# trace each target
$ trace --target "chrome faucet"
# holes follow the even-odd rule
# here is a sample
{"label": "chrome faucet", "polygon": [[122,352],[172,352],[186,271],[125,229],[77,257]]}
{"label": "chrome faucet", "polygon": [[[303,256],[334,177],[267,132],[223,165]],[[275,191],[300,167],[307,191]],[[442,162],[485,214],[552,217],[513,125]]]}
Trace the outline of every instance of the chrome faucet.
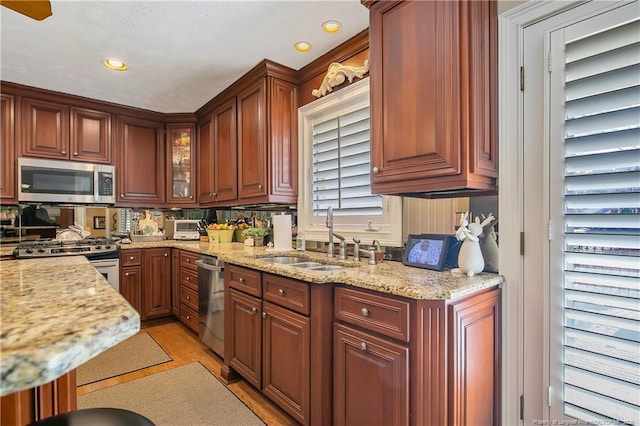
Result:
{"label": "chrome faucet", "polygon": [[332,259],[335,255],[334,250],[333,238],[334,236],[340,240],[340,259],[345,260],[347,259],[345,238],[339,234],[338,234],[333,231],[333,209],[330,205],[327,209],[326,226],[329,230],[329,235],[327,251],[327,256]]}
{"label": "chrome faucet", "polygon": [[368,263],[371,265],[376,265],[377,263],[375,255],[375,249],[376,248],[372,247],[368,250],[360,249],[360,240],[354,237],[353,239],[354,243],[354,262],[360,262],[360,253],[365,253],[369,255],[369,259]]}

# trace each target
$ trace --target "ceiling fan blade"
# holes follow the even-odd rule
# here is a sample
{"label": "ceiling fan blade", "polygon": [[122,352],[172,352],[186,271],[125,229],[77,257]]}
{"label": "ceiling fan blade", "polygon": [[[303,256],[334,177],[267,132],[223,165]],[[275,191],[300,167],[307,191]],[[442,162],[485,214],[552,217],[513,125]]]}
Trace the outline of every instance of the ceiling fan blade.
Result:
{"label": "ceiling fan blade", "polygon": [[52,15],[52,13],[50,1],[46,0],[2,0],[0,4],[19,13],[39,21],[43,20]]}

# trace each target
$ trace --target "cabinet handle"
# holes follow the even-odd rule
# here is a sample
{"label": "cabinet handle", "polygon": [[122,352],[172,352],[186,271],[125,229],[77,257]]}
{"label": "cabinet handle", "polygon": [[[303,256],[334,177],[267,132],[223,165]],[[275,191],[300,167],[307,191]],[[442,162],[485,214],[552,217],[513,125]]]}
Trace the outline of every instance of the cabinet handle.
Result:
{"label": "cabinet handle", "polygon": [[134,258],[135,257],[131,256],[130,255],[129,260],[134,260]]}
{"label": "cabinet handle", "polygon": [[374,166],[372,170],[374,174],[375,173],[379,173],[379,168],[376,166]]}
{"label": "cabinet handle", "polygon": [[165,252],[164,257],[168,257],[168,253],[166,253]]}
{"label": "cabinet handle", "polygon": [[191,318],[190,315],[187,315],[186,318],[188,320],[192,319]]}
{"label": "cabinet handle", "polygon": [[128,272],[126,272],[125,275],[127,277],[131,274]]}
{"label": "cabinet handle", "polygon": [[193,195],[190,195],[189,198],[192,199],[193,199]]}
{"label": "cabinet handle", "polygon": [[187,301],[188,300],[191,300],[190,296],[186,296]]}
{"label": "cabinet handle", "polygon": [[190,259],[186,259],[186,262],[189,263],[190,261]]}
{"label": "cabinet handle", "polygon": [[284,296],[285,295],[285,291],[283,289],[279,289],[278,292],[278,293],[280,296]]}
{"label": "cabinet handle", "polygon": [[74,152],[73,154],[74,156],[78,156],[78,152]]}
{"label": "cabinet handle", "polygon": [[258,189],[262,189],[263,187],[263,185],[262,184],[258,184]]}
{"label": "cabinet handle", "polygon": [[62,150],[64,151],[61,151],[61,155],[66,155],[66,151]]}
{"label": "cabinet handle", "polygon": [[361,342],[360,346],[361,350],[365,351],[367,350],[367,346],[366,342]]}
{"label": "cabinet handle", "polygon": [[253,314],[257,313],[257,308],[253,307],[251,310],[251,311]]}
{"label": "cabinet handle", "polygon": [[245,281],[246,280],[242,277],[240,277],[239,280],[240,283],[244,283]]}
{"label": "cabinet handle", "polygon": [[190,281],[190,277],[186,277],[186,281]]}
{"label": "cabinet handle", "polygon": [[126,197],[124,195],[124,194],[121,193],[120,196],[122,198]]}
{"label": "cabinet handle", "polygon": [[261,315],[262,315],[262,318],[266,318],[267,317],[267,313],[263,311]]}
{"label": "cabinet handle", "polygon": [[362,315],[366,317],[367,316],[369,315],[369,310],[366,308],[362,308],[361,311]]}
{"label": "cabinet handle", "polygon": [[217,197],[217,193],[215,191],[212,195],[214,198]]}
{"label": "cabinet handle", "polygon": [[213,197],[213,193],[209,193],[209,197]]}

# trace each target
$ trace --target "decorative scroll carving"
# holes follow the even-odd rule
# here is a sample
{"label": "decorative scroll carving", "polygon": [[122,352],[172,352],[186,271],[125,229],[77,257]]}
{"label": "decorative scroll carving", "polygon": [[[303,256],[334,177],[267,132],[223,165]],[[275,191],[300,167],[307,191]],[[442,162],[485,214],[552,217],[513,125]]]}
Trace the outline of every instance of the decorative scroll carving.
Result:
{"label": "decorative scroll carving", "polygon": [[324,78],[322,83],[319,88],[312,91],[312,95],[318,98],[325,95],[333,90],[333,87],[337,86],[345,82],[347,78],[350,84],[353,81],[354,77],[362,78],[369,70],[369,61],[365,59],[363,66],[357,67],[345,65],[335,62],[329,65],[327,73]]}

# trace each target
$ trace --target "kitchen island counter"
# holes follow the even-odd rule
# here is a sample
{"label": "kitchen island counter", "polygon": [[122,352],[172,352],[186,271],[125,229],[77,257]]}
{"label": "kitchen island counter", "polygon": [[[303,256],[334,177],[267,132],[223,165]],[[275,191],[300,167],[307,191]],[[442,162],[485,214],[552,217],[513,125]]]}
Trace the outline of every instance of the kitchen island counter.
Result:
{"label": "kitchen island counter", "polygon": [[[483,289],[501,285],[503,281],[503,276],[490,273],[481,273],[471,278],[453,276],[449,270],[441,272],[406,266],[399,262],[384,261],[375,265],[369,265],[366,257],[356,264],[351,258],[341,261],[336,258],[328,259],[325,253],[306,251],[277,252],[265,247],[248,247],[241,243],[224,243],[190,242],[166,240],[155,242],[141,242],[122,245],[122,250],[158,247],[173,247],[198,253],[216,256],[226,263],[243,266],[316,284],[329,283],[338,283],[414,299],[434,299],[453,300]],[[268,262],[259,259],[263,256],[301,256],[324,263],[346,266],[344,268],[332,271],[316,271]]]}
{"label": "kitchen island counter", "polygon": [[0,266],[0,396],[27,389],[47,383],[74,369],[95,356],[138,332],[140,327],[140,316],[90,263],[84,256],[61,257],[3,261]]}

